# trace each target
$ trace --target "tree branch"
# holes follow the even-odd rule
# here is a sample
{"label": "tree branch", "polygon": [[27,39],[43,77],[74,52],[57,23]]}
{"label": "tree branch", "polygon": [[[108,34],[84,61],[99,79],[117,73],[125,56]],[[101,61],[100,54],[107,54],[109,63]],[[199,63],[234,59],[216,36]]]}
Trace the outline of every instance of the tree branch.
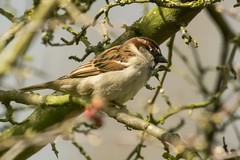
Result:
{"label": "tree branch", "polygon": [[138,118],[126,113],[125,112],[113,107],[106,107],[105,109],[104,107],[104,112],[108,114],[108,116],[113,118],[117,120],[117,121],[126,125],[131,128],[136,130],[140,130],[153,136],[159,140],[163,143],[166,149],[169,149],[167,145],[166,146],[166,142],[172,145],[173,147],[177,152],[177,153],[182,155],[185,159],[188,159],[201,158],[198,154],[183,142],[177,134],[175,134],[171,133],[164,129],[160,127],[158,127],[142,119]]}
{"label": "tree branch", "polygon": [[143,36],[148,37],[155,40],[158,44],[162,43],[177,32],[178,31],[179,31],[181,26],[187,26],[190,21],[204,8],[172,8],[165,8],[156,6],[151,9],[151,10],[138,20],[126,29],[126,31],[113,42],[110,46],[112,46],[123,43],[126,39],[129,39],[136,36]]}
{"label": "tree branch", "polygon": [[[24,93],[16,91],[4,91],[0,90],[0,102],[13,101],[25,104],[39,106],[35,110],[29,117],[24,120],[24,122],[19,125],[15,125],[7,130],[0,134],[0,147],[1,145],[0,156],[13,146],[15,145],[15,141],[7,141],[9,139],[14,139],[14,137],[20,137],[24,138],[24,135],[31,130],[31,132],[37,133],[46,131],[47,128],[54,125],[59,124],[65,120],[74,116],[78,115],[82,113],[86,104],[84,101],[76,97],[71,97],[70,95],[66,95],[56,96],[52,95],[42,96],[38,94],[32,94]],[[34,147],[28,146],[21,155],[18,156],[18,159],[25,159],[29,156],[35,153],[51,141],[47,141],[39,146]],[[7,147],[5,144],[7,143]]]}
{"label": "tree branch", "polygon": [[[43,22],[51,11],[52,8],[57,4],[57,0],[48,1],[44,0],[39,6],[33,14],[33,16],[31,20],[32,21],[28,23],[23,27],[21,22],[17,25],[11,31],[8,35],[4,35],[8,38],[12,38],[12,33],[15,33],[18,29],[22,28],[19,38],[10,53],[5,52],[1,54],[0,69],[0,78],[7,72],[11,70],[12,67],[20,56],[22,54],[26,51],[36,33],[37,29],[41,26]],[[0,49],[7,44],[7,40],[10,40],[5,38],[1,39],[0,45]]]}
{"label": "tree branch", "polygon": [[[0,91],[0,101],[14,101],[20,103],[38,105],[40,106],[26,119],[24,123],[20,125],[16,125],[9,129],[4,131],[0,136],[0,145],[2,149],[5,148],[5,149],[0,152],[1,155],[6,152],[6,142],[7,144],[7,148],[10,148],[16,144],[14,140],[10,143],[9,138],[19,137],[26,138],[26,141],[29,141],[27,137],[23,136],[30,130],[36,134],[40,131],[42,132],[51,126],[57,124],[59,126],[64,119],[68,119],[73,117],[73,115],[78,115],[84,111],[84,107],[79,107],[86,105],[85,101],[84,101],[79,98],[68,95],[64,95],[58,96],[52,95],[42,96],[37,94],[33,94],[23,93],[16,91]],[[163,129],[141,119],[130,115],[114,107],[104,107],[104,112],[121,123],[125,124],[133,129],[137,130],[141,130],[155,137],[165,144],[165,142],[172,144],[179,154],[183,154],[183,157],[188,157],[191,153],[191,156],[198,157],[198,154],[190,150],[190,148],[175,134],[173,134]],[[31,143],[25,147],[24,152],[20,152],[17,159],[24,159],[31,155],[44,146],[50,142],[45,140],[41,145],[35,145],[38,143]],[[60,131],[57,135],[54,131],[53,137],[48,140],[54,140],[54,137],[60,134]]]}

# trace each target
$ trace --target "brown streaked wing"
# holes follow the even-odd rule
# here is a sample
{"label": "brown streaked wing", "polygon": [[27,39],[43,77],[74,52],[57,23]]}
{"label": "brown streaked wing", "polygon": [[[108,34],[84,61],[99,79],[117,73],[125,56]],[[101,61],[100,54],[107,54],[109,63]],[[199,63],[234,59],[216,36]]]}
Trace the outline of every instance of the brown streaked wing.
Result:
{"label": "brown streaked wing", "polygon": [[136,55],[129,50],[129,46],[116,46],[114,47],[113,47],[103,52],[103,53],[97,56],[99,56],[96,60],[95,58],[93,63],[95,63],[102,62],[108,60],[122,62],[127,62],[130,56],[131,57]]}
{"label": "brown streaked wing", "polygon": [[70,73],[69,74],[62,77],[59,79],[70,78],[83,78],[91,76],[97,75],[102,72],[95,67],[94,66],[92,63],[92,61],[90,61],[80,66]]}
{"label": "brown streaked wing", "polygon": [[[80,66],[69,74],[65,76],[60,78],[83,78],[100,74],[101,73],[112,71],[116,71],[121,70],[127,67],[126,65],[122,64],[121,63],[127,62],[128,58],[128,56],[134,56],[134,54],[125,47],[116,46],[106,50],[100,54],[98,55],[92,60]],[[118,53],[123,52],[124,54],[125,55],[121,54]],[[124,52],[122,51],[119,50],[124,50]]]}
{"label": "brown streaked wing", "polygon": [[107,50],[101,54],[95,59],[93,61],[94,66],[98,68],[101,72],[105,72],[116,71],[122,70],[127,67],[127,65],[123,63],[127,63],[129,58],[130,57],[135,55],[128,49],[128,46],[116,46],[112,48],[111,48],[108,50]]}
{"label": "brown streaked wing", "polygon": [[108,61],[100,62],[95,64],[95,65],[103,74],[104,72],[117,71],[122,70],[128,66],[115,62],[117,61],[108,60],[110,61]]}

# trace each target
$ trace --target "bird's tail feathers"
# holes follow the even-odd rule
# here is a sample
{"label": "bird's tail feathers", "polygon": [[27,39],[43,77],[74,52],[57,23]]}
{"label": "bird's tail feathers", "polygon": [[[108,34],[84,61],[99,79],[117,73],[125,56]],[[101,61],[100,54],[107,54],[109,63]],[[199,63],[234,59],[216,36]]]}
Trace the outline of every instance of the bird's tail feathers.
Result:
{"label": "bird's tail feathers", "polygon": [[25,87],[18,90],[24,92],[39,90],[46,89],[49,89],[47,88],[51,89],[49,88],[51,86],[52,82],[51,80],[50,82],[42,83],[34,85],[27,87]]}

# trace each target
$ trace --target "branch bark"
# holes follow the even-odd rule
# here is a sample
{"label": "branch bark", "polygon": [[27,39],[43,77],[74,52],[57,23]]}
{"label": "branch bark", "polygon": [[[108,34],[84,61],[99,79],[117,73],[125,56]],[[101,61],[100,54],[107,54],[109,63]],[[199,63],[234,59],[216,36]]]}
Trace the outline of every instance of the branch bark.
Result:
{"label": "branch bark", "polygon": [[[23,123],[19,125],[15,125],[7,130],[0,134],[0,155],[2,155],[15,145],[16,141],[13,139],[17,138],[26,139],[32,138],[26,135],[27,132],[32,132],[36,137],[38,132],[40,133],[48,130],[48,128],[54,125],[57,127],[65,120],[73,117],[82,113],[86,104],[84,101],[76,97],[72,97],[69,95],[56,96],[52,95],[42,96],[38,94],[32,94],[24,93],[16,91],[0,91],[0,102],[12,101],[29,105],[36,105],[37,107],[33,113],[29,117],[25,119]],[[26,147],[24,151],[19,155],[18,155],[17,159],[25,159],[32,155],[38,151],[43,147],[52,141],[56,137],[53,137],[48,140],[50,141],[45,141],[39,145],[35,146],[30,146]]]}
{"label": "branch bark", "polygon": [[196,158],[201,159],[197,152],[191,149],[191,146],[187,146],[180,138],[177,134],[173,134],[162,128],[154,125],[142,119],[138,118],[126,113],[125,112],[113,107],[105,107],[104,111],[108,116],[113,118],[117,120],[117,121],[126,125],[131,128],[136,130],[140,130],[153,136],[162,142],[166,150],[170,148],[167,145],[167,143],[171,144],[172,146],[179,155],[187,160],[196,159]]}
{"label": "branch bark", "polygon": [[[82,113],[86,104],[82,99],[68,95],[57,96],[53,95],[42,96],[37,94],[33,94],[23,93],[16,91],[0,91],[0,101],[14,101],[20,103],[35,105],[39,105],[33,113],[26,119],[24,123],[20,125],[16,125],[9,129],[4,131],[0,136],[0,147],[1,149],[0,154],[4,157],[13,151],[11,148],[16,148],[20,144],[15,141],[21,139],[21,143],[26,142],[21,152],[17,156],[16,154],[18,160],[25,159],[32,155],[38,151],[43,147],[54,140],[61,132],[57,132],[52,129],[57,128],[62,124],[61,122],[74,117]],[[171,144],[177,152],[187,159],[200,158],[198,154],[186,145],[180,138],[177,134],[173,134],[162,128],[156,126],[139,118],[133,116],[121,110],[114,107],[106,107],[103,111],[109,115],[107,116],[114,118],[119,122],[125,124],[133,129],[137,130],[141,130],[155,137],[162,142],[165,146],[165,148],[168,148],[167,143]],[[34,138],[39,136],[43,137],[42,135],[48,135],[48,138],[39,144],[39,139]],[[53,130],[53,133],[47,134],[44,132],[48,132]],[[27,132],[31,132],[32,136],[28,136]]]}
{"label": "branch bark", "polygon": [[126,31],[114,41],[111,45],[112,46],[122,43],[127,39],[129,39],[136,36],[143,36],[148,37],[155,40],[158,44],[162,43],[177,32],[178,31],[179,31],[181,26],[187,26],[189,23],[203,8],[165,8],[156,6],[151,9],[151,10],[138,20],[130,26],[126,28]]}

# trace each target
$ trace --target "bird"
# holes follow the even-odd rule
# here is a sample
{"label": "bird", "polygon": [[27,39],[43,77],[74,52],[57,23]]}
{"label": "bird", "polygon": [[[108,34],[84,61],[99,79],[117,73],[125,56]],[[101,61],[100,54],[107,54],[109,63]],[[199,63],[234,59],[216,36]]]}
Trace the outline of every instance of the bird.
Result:
{"label": "bird", "polygon": [[25,92],[31,92],[36,90],[49,89],[62,92],[74,96],[83,98],[90,102],[92,99],[97,98],[107,102],[114,102],[118,104],[123,104],[134,97],[138,92],[142,88],[146,85],[152,74],[155,67],[160,63],[168,63],[167,59],[163,56],[159,47],[157,43],[153,40],[149,38],[145,37],[135,37],[125,41],[125,42],[119,45],[114,46],[105,50],[86,63],[80,66],[68,74],[59,78],[55,80],[44,83],[34,85],[20,89],[18,91]]}

